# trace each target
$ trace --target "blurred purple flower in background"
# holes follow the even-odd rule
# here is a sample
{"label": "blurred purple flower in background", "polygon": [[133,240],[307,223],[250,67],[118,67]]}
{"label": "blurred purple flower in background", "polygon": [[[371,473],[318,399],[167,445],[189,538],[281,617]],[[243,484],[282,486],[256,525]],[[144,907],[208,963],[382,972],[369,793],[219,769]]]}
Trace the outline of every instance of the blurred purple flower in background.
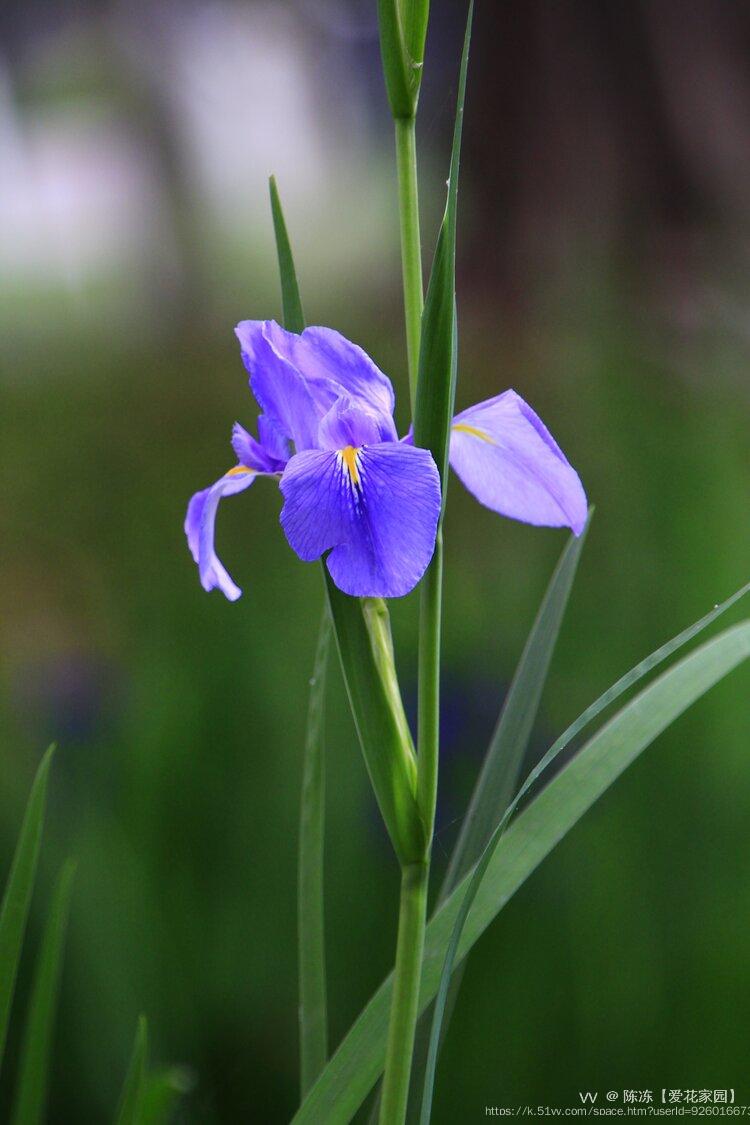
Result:
{"label": "blurred purple flower in background", "polygon": [[[364,351],[330,328],[313,327],[296,336],[272,321],[242,321],[236,329],[253,393],[261,408],[257,440],[235,423],[232,442],[239,463],[210,487],[192,496],[184,527],[205,590],[220,588],[231,601],[241,594],[214,552],[214,528],[219,499],[247,489],[258,476],[276,476],[285,502],[279,519],[292,549],[306,562],[330,552],[325,562],[338,588],[353,596],[396,597],[407,594],[418,583],[432,557],[441,505],[440,475],[429,451],[414,447],[411,436],[399,441],[393,418],[395,398],[391,383]],[[586,520],[587,502],[579,477],[539,418],[513,390],[459,413],[452,426],[450,463],[469,491],[484,505],[506,516],[536,525],[567,526],[579,535]]]}
{"label": "blurred purple flower in background", "polygon": [[12,696],[19,719],[31,738],[42,741],[55,740],[68,745],[88,743],[108,733],[122,706],[125,684],[122,669],[111,659],[95,649],[81,648],[49,652],[22,663],[15,669],[12,685]]}

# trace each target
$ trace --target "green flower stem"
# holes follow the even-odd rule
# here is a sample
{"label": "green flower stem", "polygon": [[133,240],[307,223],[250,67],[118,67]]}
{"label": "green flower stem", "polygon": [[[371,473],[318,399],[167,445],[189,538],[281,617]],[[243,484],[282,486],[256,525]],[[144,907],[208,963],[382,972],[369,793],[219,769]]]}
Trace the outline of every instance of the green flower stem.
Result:
{"label": "green flower stem", "polygon": [[417,1018],[421,968],[424,945],[429,868],[428,863],[404,865],[402,871],[398,934],[395,970],[380,1111],[380,1125],[401,1125],[405,1121],[408,1099],[414,1038]]}
{"label": "green flower stem", "polygon": [[415,126],[415,117],[395,119],[395,130],[402,267],[410,396],[413,414],[415,405],[423,302],[423,287],[418,198]]}
{"label": "green flower stem", "polygon": [[[427,834],[424,863],[403,865],[394,984],[379,1118],[381,1125],[402,1125],[406,1118],[418,1006],[426,917],[430,856],[437,788],[439,732],[439,683],[442,564],[442,534],[438,533],[434,558],[423,581],[420,620],[418,752],[417,757],[417,806]],[[410,395],[414,410],[419,360],[423,298],[414,117],[395,119],[402,263]]]}

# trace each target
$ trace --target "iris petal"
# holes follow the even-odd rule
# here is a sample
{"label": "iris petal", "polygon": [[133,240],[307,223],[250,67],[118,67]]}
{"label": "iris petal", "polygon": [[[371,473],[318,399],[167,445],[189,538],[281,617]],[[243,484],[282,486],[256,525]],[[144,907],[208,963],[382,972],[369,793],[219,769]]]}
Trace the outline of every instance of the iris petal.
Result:
{"label": "iris petal", "polygon": [[290,461],[279,484],[285,500],[280,519],[289,543],[302,560],[313,561],[330,549],[326,564],[335,583],[342,591],[353,596],[398,597],[407,594],[421,578],[433,554],[441,500],[439,476],[430,452],[396,443],[383,443],[358,449],[349,446],[339,451],[308,451],[295,455]]}
{"label": "iris petal", "polygon": [[265,419],[261,415],[258,421],[261,440],[257,440],[238,423],[233,426],[231,442],[234,451],[240,464],[260,472],[274,473],[282,470],[289,456],[288,445],[281,457],[275,455],[280,451],[277,443],[272,443],[270,448],[264,439],[264,432],[268,434],[268,427],[260,425]]}
{"label": "iris petal", "polygon": [[243,491],[248,488],[259,474],[253,470],[239,466],[226,474],[210,487],[195,494],[189,502],[184,528],[194,561],[198,564],[201,583],[206,592],[218,587],[230,601],[235,601],[242,593],[233,581],[215,553],[214,539],[216,515],[219,502],[223,497]]}
{"label": "iris petal", "polygon": [[513,390],[470,408],[454,418],[451,435],[450,456],[451,466],[469,491],[484,505],[501,514],[530,524],[549,526],[569,526],[577,536],[582,532],[587,516],[587,500],[580,479],[539,417]]}
{"label": "iris petal", "polygon": [[378,413],[391,417],[395,406],[395,395],[390,381],[363,349],[332,329],[323,327],[311,327],[304,330],[301,336],[292,338],[291,349],[295,363],[310,383],[322,387],[331,382],[335,383],[350,395],[365,401]]}
{"label": "iris petal", "polygon": [[240,342],[243,361],[249,373],[251,389],[262,409],[283,435],[293,441],[298,451],[315,447],[317,439],[317,427],[323,412],[299,371],[274,345],[265,329],[270,322],[243,321],[234,329]]}
{"label": "iris petal", "polygon": [[318,444],[321,449],[340,449],[350,445],[356,447],[380,442],[378,421],[375,415],[361,403],[342,395],[333,405],[320,422],[318,434]]}
{"label": "iris petal", "polygon": [[259,438],[260,442],[270,457],[277,463],[285,464],[290,457],[289,441],[280,428],[271,418],[261,414],[257,421]]}
{"label": "iris petal", "polygon": [[[290,432],[292,420],[300,430],[300,412],[307,416],[311,408],[319,421],[341,395],[347,395],[367,405],[378,420],[380,441],[397,440],[392,415],[396,402],[391,382],[363,350],[334,330],[322,327],[307,328],[299,335],[286,331],[274,321],[242,321],[236,328],[245,365],[251,375],[251,386],[256,397],[268,414],[284,423],[282,427],[294,439],[298,449],[311,448],[315,444],[309,424],[303,425],[305,441],[301,442]],[[297,373],[306,391],[305,397],[290,377],[290,369]],[[290,415],[289,402],[290,393],[294,396],[293,420]]]}

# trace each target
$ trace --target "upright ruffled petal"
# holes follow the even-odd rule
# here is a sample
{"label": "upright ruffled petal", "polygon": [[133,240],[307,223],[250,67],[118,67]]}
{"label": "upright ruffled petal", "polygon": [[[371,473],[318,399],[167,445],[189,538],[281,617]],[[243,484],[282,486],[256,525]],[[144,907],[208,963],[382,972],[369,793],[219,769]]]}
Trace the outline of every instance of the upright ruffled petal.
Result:
{"label": "upright ruffled petal", "polygon": [[376,416],[363,404],[346,396],[339,397],[320,422],[318,434],[318,446],[325,450],[343,449],[347,446],[359,447],[364,445],[377,444],[380,440],[378,421]]}
{"label": "upright ruffled petal", "polygon": [[[378,419],[380,441],[397,440],[393,417],[395,398],[391,382],[363,350],[334,330],[322,327],[307,328],[299,335],[287,331],[273,321],[242,321],[235,331],[240,339],[244,363],[251,374],[251,386],[266,412],[277,417],[280,413],[278,401],[271,402],[272,388],[267,388],[262,377],[255,373],[269,365],[268,347],[300,375],[320,417],[327,412],[338,398],[345,394],[366,404]],[[278,394],[289,394],[289,381],[286,375]]]}
{"label": "upright ruffled petal", "polygon": [[219,502],[223,497],[240,492],[248,488],[259,474],[253,470],[240,465],[231,470],[210,487],[195,494],[189,502],[184,528],[194,561],[198,564],[201,583],[206,592],[218,587],[230,601],[234,601],[242,594],[216,555],[214,544],[215,519]]}
{"label": "upright ruffled petal", "polygon": [[312,561],[330,549],[326,564],[335,583],[344,592],[353,596],[398,597],[407,594],[420,580],[433,554],[441,500],[439,474],[429,451],[395,443],[385,443],[356,449],[350,445],[339,451],[307,451],[292,457],[279,484],[285,501],[280,519],[290,545],[303,560]]}
{"label": "upright ruffled petal", "polygon": [[267,326],[273,322],[243,321],[234,329],[240,342],[243,361],[249,373],[251,389],[263,411],[284,436],[292,440],[298,450],[313,448],[316,444],[318,424],[324,411],[314,398],[299,370],[275,347],[277,332],[271,340]]}
{"label": "upright ruffled petal", "polygon": [[467,488],[482,504],[503,515],[534,525],[570,527],[577,536],[582,532],[587,516],[587,500],[580,479],[538,416],[514,391],[510,390],[494,398],[472,407],[457,416],[453,421],[450,451],[451,466]]}
{"label": "upright ruffled petal", "polygon": [[395,405],[395,396],[391,382],[362,348],[347,339],[335,330],[324,327],[309,327],[298,337],[293,338],[292,346],[296,364],[310,383],[322,386],[329,382],[334,382],[351,396],[366,402],[378,413],[391,418]]}

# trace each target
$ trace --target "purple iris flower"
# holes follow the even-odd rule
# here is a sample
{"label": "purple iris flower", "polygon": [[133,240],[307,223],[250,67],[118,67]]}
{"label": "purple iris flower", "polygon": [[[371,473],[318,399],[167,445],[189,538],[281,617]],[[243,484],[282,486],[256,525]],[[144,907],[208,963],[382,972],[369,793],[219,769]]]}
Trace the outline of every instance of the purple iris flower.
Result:
{"label": "purple iris flower", "polygon": [[[186,536],[206,591],[218,587],[232,601],[241,593],[216,555],[214,545],[215,518],[220,499],[248,488],[259,475],[277,477],[284,500],[280,521],[290,545],[302,560],[311,561],[328,552],[326,563],[333,580],[342,591],[353,596],[396,597],[407,594],[419,582],[433,555],[441,504],[440,477],[430,452],[414,446],[410,435],[399,441],[393,418],[395,398],[391,383],[362,349],[331,329],[313,326],[297,336],[272,321],[242,321],[236,328],[252,391],[261,408],[257,440],[236,422],[231,441],[239,463],[210,487],[192,496],[185,521]],[[537,415],[513,390],[457,414],[451,430],[450,464],[469,491],[484,505],[504,515],[530,524],[570,527],[577,536],[586,522],[587,502],[579,477]]]}

